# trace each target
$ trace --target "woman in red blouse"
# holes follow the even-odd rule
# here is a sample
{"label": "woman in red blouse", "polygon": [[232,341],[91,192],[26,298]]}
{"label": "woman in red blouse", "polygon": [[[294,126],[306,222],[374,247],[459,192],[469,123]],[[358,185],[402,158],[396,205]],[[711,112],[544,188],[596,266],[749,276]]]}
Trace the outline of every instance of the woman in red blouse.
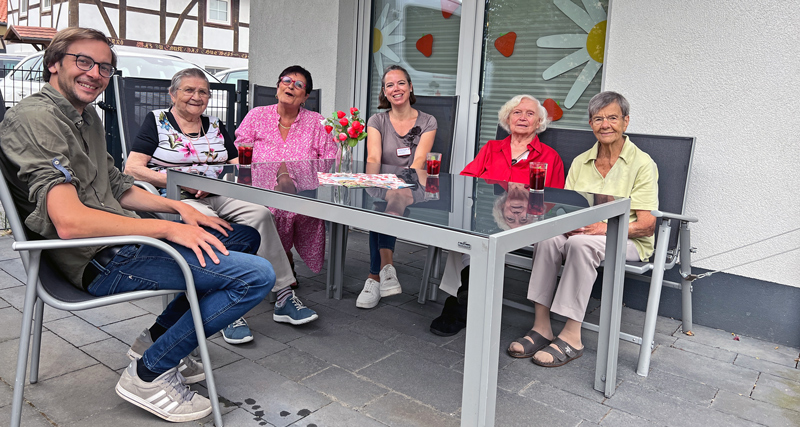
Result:
{"label": "woman in red blouse", "polygon": [[545,130],[550,121],[545,109],[537,99],[530,95],[517,95],[507,102],[498,113],[499,123],[510,135],[502,140],[490,140],[480,151],[474,160],[465,167],[461,175],[484,178],[488,180],[509,181],[528,184],[529,180],[529,162],[543,162],[548,164],[545,187],[563,188],[565,182],[563,164],[559,155],[550,147],[540,142],[537,134]]}
{"label": "woman in red blouse", "polygon": [[[543,162],[548,164],[545,187],[564,188],[565,178],[563,162],[555,150],[539,141],[537,134],[545,130],[550,121],[545,109],[537,99],[529,95],[518,95],[505,103],[498,113],[499,123],[510,135],[502,140],[490,140],[480,151],[474,160],[462,170],[461,175],[483,178],[488,182],[496,181],[504,187],[509,195],[513,192],[506,182],[529,184],[529,162]],[[449,253],[444,275],[439,288],[453,296],[447,298],[441,315],[431,322],[430,331],[439,336],[453,336],[466,326],[466,298],[468,291],[469,257],[462,254],[460,263]],[[500,228],[519,226],[519,223],[513,225],[498,221]],[[502,218],[502,210],[496,205],[496,218]]]}

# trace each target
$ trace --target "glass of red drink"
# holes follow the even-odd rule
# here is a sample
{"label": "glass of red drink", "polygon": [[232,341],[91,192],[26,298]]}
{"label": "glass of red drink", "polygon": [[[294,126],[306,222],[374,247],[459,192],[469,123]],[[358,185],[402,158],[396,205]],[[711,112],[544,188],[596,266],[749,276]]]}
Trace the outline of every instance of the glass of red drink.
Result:
{"label": "glass of red drink", "polygon": [[438,176],[440,172],[441,166],[441,159],[442,153],[429,152],[426,157],[427,173],[430,176]]}
{"label": "glass of red drink", "polygon": [[544,191],[535,191],[530,193],[530,196],[528,204],[527,213],[530,215],[540,216],[545,214]]}
{"label": "glass of red drink", "polygon": [[253,147],[253,143],[240,143],[237,145],[238,153],[238,161],[241,167],[250,167],[252,161]]}
{"label": "glass of red drink", "polygon": [[429,176],[426,181],[425,190],[424,200],[439,200],[439,177],[431,177]]}
{"label": "glass of red drink", "polygon": [[530,176],[529,174],[530,182],[530,191],[544,191],[545,185],[547,167],[547,163],[539,162],[530,162],[529,165]]}

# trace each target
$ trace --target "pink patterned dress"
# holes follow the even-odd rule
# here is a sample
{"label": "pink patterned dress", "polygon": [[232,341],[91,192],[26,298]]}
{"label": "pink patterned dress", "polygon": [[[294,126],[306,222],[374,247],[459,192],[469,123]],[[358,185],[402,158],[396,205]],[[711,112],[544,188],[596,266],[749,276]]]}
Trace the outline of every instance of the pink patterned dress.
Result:
{"label": "pink patterned dress", "polygon": [[[276,105],[251,109],[236,130],[236,142],[254,142],[252,163],[289,160],[326,159],[334,158],[338,147],[321,123],[324,119],[320,114],[301,108],[284,142],[280,133],[278,124],[280,118]],[[322,220],[286,211],[270,208],[274,215],[278,233],[285,250],[288,251],[294,246],[302,259],[312,271],[319,272],[323,266],[325,246],[325,228]]]}

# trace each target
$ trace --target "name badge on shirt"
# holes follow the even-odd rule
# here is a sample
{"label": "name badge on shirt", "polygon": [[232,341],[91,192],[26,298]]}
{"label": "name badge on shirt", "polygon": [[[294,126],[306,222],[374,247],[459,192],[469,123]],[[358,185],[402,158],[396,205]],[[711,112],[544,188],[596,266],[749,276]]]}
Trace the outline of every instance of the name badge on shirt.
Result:
{"label": "name badge on shirt", "polygon": [[404,148],[399,148],[395,151],[397,151],[397,156],[399,157],[403,157],[411,155],[411,151],[410,147],[402,147]]}

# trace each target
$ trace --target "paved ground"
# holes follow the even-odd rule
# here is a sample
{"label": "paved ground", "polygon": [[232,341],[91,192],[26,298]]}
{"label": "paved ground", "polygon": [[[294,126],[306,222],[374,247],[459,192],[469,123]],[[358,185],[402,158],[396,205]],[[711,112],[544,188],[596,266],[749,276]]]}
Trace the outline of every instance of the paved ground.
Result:
{"label": "paved ground", "polygon": [[[441,309],[440,303],[417,304],[415,296],[426,249],[399,242],[396,259],[405,294],[384,299],[373,311],[356,309],[354,302],[367,272],[368,252],[365,234],[351,233],[344,300],[326,300],[324,289],[325,272],[316,275],[299,263],[301,299],[320,313],[319,321],[298,328],[272,322],[272,305],[264,302],[247,317],[257,339],[252,343],[236,347],[225,344],[218,335],[211,340],[210,349],[227,426],[455,426],[459,424],[464,345],[464,332],[448,339],[428,332],[428,325]],[[800,426],[800,371],[796,364],[800,350],[746,337],[735,340],[730,332],[695,326],[693,338],[682,333],[679,320],[659,318],[650,374],[646,379],[634,374],[638,346],[621,342],[619,390],[608,400],[592,389],[597,334],[585,332],[586,355],[570,364],[556,369],[539,368],[526,359],[512,359],[501,350],[497,414],[497,426]],[[103,309],[72,313],[46,309],[39,384],[25,386],[24,426],[166,426],[165,422],[122,401],[112,390],[127,361],[125,352],[140,330],[151,325],[160,307],[160,300],[150,300]],[[10,248],[10,237],[0,239],[0,340],[0,425],[8,425],[22,305],[24,273],[18,257]],[[529,329],[532,315],[507,307],[503,314],[502,347]],[[507,297],[522,301],[527,283],[527,273],[509,269],[507,276]],[[625,309],[622,330],[639,334],[643,312]],[[212,425],[209,418],[189,425]]]}

